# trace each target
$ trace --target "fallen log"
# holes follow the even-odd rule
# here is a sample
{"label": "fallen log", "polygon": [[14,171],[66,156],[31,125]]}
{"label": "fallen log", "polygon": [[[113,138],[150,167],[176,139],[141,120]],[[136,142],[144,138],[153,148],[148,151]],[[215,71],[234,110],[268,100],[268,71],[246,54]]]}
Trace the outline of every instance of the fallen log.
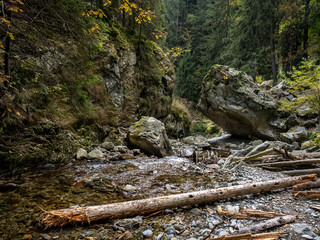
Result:
{"label": "fallen log", "polygon": [[320,191],[292,191],[292,195],[294,198],[305,199],[320,199]]}
{"label": "fallen log", "polygon": [[145,199],[95,206],[81,207],[48,211],[50,212],[45,211],[42,216],[41,221],[45,226],[47,228],[54,226],[63,226],[68,224],[87,223],[103,219],[122,218],[137,215],[145,214],[165,209],[208,202],[217,201],[243,195],[258,193],[289,187],[304,182],[311,181],[316,178],[316,175],[304,175],[306,176],[291,177],[268,181],[215,189],[212,189],[195,192],[186,193]]}
{"label": "fallen log", "polygon": [[306,160],[302,160],[286,161],[277,162],[265,163],[255,164],[252,166],[261,167],[267,166],[272,167],[279,167],[294,166],[305,165],[312,164],[316,164],[320,163],[320,159],[304,159]]}
{"label": "fallen log", "polygon": [[306,190],[320,187],[320,179],[316,179],[315,181],[311,181],[309,182],[303,183],[293,186],[293,189],[297,191],[298,190]]}
{"label": "fallen log", "polygon": [[320,207],[316,206],[310,206],[310,208],[315,209],[315,210],[320,211]]}
{"label": "fallen log", "polygon": [[297,216],[291,215],[285,215],[287,216],[282,216],[274,218],[258,224],[250,227],[246,227],[239,230],[239,233],[257,233],[274,227],[279,226],[295,221],[296,217]]}
{"label": "fallen log", "polygon": [[285,232],[271,232],[269,233],[253,234],[249,233],[233,235],[225,235],[220,237],[214,238],[210,238],[207,240],[278,240],[280,235],[284,233]]}
{"label": "fallen log", "polygon": [[286,174],[291,176],[295,176],[309,174],[316,174],[320,176],[320,168],[315,168],[313,169],[309,169],[293,170],[285,171],[281,171],[282,174]]}
{"label": "fallen log", "polygon": [[252,217],[273,218],[277,216],[284,216],[288,214],[281,214],[273,212],[267,212],[254,209],[248,209],[246,208],[242,210],[243,211],[237,213],[226,211],[223,210],[221,206],[218,206],[217,209],[216,209],[219,215],[227,216],[232,218],[241,219],[248,219],[251,217]]}

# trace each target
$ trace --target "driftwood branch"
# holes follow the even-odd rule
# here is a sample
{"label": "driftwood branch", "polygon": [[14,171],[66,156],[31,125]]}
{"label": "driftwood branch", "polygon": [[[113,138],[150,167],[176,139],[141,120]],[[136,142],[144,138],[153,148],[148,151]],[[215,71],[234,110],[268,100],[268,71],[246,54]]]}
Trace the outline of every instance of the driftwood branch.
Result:
{"label": "driftwood branch", "polygon": [[291,215],[285,215],[287,216],[282,216],[271,219],[253,226],[243,228],[239,230],[239,233],[257,233],[274,227],[279,226],[295,221],[296,217],[297,216]]}
{"label": "driftwood branch", "polygon": [[304,182],[311,181],[317,177],[314,175],[303,176],[284,178],[270,181],[253,183],[249,184],[234,186],[225,188],[211,189],[202,191],[179,194],[160,197],[123,202],[97,206],[81,207],[44,212],[41,221],[46,227],[46,228],[54,226],[63,226],[68,224],[87,223],[103,219],[121,218],[149,213],[165,209],[209,202],[222,200],[238,196],[258,193],[289,187]]}
{"label": "driftwood branch", "polygon": [[286,174],[291,176],[295,176],[309,174],[315,174],[320,175],[320,168],[315,168],[313,169],[309,169],[293,170],[285,171],[281,171],[281,173]]}
{"label": "driftwood branch", "polygon": [[232,218],[241,219],[248,219],[251,217],[256,217],[269,218],[273,218],[277,216],[284,216],[287,214],[281,214],[273,212],[267,212],[254,209],[249,209],[245,208],[242,212],[238,213],[234,213],[222,210],[222,207],[218,205],[217,210],[218,214],[225,216],[228,216]]}
{"label": "driftwood branch", "polygon": [[225,235],[220,237],[212,238],[207,239],[209,240],[278,240],[280,235],[284,233],[285,232],[271,232],[269,233],[253,234],[249,233],[234,235]]}
{"label": "driftwood branch", "polygon": [[320,187],[320,179],[316,179],[315,181],[311,181],[309,182],[303,183],[293,186],[293,189],[297,191],[298,190],[306,190]]}
{"label": "driftwood branch", "polygon": [[252,166],[261,167],[267,166],[272,167],[279,167],[294,166],[305,165],[312,164],[316,164],[320,163],[320,159],[307,159],[303,160],[287,161],[276,162],[268,163],[255,164]]}
{"label": "driftwood branch", "polygon": [[320,191],[292,191],[292,195],[294,198],[305,199],[320,199]]}

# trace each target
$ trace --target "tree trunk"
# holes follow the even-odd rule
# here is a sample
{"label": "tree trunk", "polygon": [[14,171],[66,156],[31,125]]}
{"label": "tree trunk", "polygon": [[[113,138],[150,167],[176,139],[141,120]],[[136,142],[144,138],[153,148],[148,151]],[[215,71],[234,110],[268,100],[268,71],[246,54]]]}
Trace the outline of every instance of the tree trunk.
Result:
{"label": "tree trunk", "polygon": [[310,0],[304,0],[305,9],[304,24],[303,40],[303,44],[304,56],[307,60],[308,56],[308,39],[309,23],[308,25],[309,18],[310,8],[309,10]]}
{"label": "tree trunk", "polygon": [[[278,81],[277,76],[277,68],[275,56],[274,36],[275,22],[274,17],[274,13],[272,9],[271,14],[271,28],[270,43],[271,57],[272,69],[273,81],[274,85],[276,85]],[[272,7],[274,7],[274,1],[272,1]]]}
{"label": "tree trunk", "polygon": [[[11,41],[10,35],[7,33],[5,40],[5,44],[4,61],[4,73],[6,76],[10,76],[10,62],[9,57]],[[11,22],[11,11],[8,11],[7,15],[8,15],[7,21]],[[9,30],[10,32],[10,29]]]}
{"label": "tree trunk", "polygon": [[189,205],[198,204],[226,199],[233,197],[262,192],[289,187],[297,184],[315,179],[316,175],[305,175],[307,176],[292,177],[264,182],[260,182],[224,188],[206,190],[181,194],[145,199],[131,201],[97,206],[81,207],[69,209],[55,210],[49,212],[45,212],[41,221],[46,227],[46,228],[54,226],[63,226],[67,224],[86,223],[103,219],[121,218],[126,217],[144,214],[170,208],[179,207]]}

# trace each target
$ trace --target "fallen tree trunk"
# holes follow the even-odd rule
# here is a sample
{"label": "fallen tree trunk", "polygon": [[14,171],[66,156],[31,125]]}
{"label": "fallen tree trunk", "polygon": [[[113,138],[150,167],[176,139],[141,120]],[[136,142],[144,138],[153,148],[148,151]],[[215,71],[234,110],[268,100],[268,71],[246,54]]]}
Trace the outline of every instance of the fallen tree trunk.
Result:
{"label": "fallen tree trunk", "polygon": [[287,161],[276,162],[268,163],[255,164],[252,166],[261,167],[267,166],[274,167],[280,167],[293,166],[306,165],[311,164],[315,164],[320,163],[320,159],[307,159],[303,160]]}
{"label": "fallen tree trunk", "polygon": [[43,214],[41,221],[46,227],[46,228],[54,226],[63,226],[67,224],[86,223],[93,221],[104,219],[120,218],[144,214],[170,208],[178,207],[188,205],[198,204],[226,199],[233,197],[279,189],[289,187],[304,182],[311,181],[316,178],[316,175],[308,175],[304,176],[284,178],[265,182],[260,182],[223,188],[206,190],[181,194],[172,195],[160,197],[123,202],[97,206],[81,207],[50,211]]}
{"label": "fallen tree trunk", "polygon": [[292,191],[292,195],[294,198],[305,199],[320,199],[320,191]]}
{"label": "fallen tree trunk", "polygon": [[303,183],[293,186],[293,189],[297,191],[298,190],[306,190],[320,187],[320,179],[316,179],[315,181],[311,181],[309,182]]}
{"label": "fallen tree trunk", "polygon": [[286,174],[291,176],[295,176],[309,174],[316,174],[320,176],[320,168],[316,168],[312,169],[307,169],[297,170],[281,171],[281,173]]}
{"label": "fallen tree trunk", "polygon": [[210,238],[207,240],[275,240],[279,239],[279,236],[284,233],[282,232],[272,232],[268,233],[254,234],[249,233],[233,235],[225,235],[220,237],[214,238]]}
{"label": "fallen tree trunk", "polygon": [[246,227],[239,230],[239,233],[256,233],[272,228],[276,226],[280,226],[291,222],[295,221],[296,217],[297,216],[291,215],[285,215],[287,216],[282,216],[274,218],[258,224],[250,227]]}

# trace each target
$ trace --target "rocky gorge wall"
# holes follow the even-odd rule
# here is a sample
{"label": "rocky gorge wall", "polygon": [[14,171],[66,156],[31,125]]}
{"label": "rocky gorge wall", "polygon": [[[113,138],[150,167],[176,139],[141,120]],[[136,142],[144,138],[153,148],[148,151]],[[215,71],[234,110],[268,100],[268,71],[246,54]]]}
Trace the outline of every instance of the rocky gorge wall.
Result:
{"label": "rocky gorge wall", "polygon": [[[175,76],[174,68],[160,46],[154,42],[142,38],[138,49],[138,37],[122,29],[116,24],[106,24],[100,23],[101,32],[97,39],[84,34],[81,28],[86,26],[79,25],[79,34],[78,38],[66,32],[57,32],[53,31],[46,35],[37,34],[38,30],[36,26],[29,26],[25,36],[16,35],[16,41],[12,48],[11,71],[11,86],[5,90],[8,97],[1,97],[1,108],[4,112],[1,119],[0,154],[0,161],[4,169],[14,171],[22,167],[38,166],[47,163],[56,163],[69,161],[77,148],[82,146],[87,147],[107,138],[116,143],[122,142],[126,135],[125,129],[134,121],[144,115],[151,116],[164,120],[171,112],[172,95]],[[27,51],[27,44],[33,44],[33,51]]]}

